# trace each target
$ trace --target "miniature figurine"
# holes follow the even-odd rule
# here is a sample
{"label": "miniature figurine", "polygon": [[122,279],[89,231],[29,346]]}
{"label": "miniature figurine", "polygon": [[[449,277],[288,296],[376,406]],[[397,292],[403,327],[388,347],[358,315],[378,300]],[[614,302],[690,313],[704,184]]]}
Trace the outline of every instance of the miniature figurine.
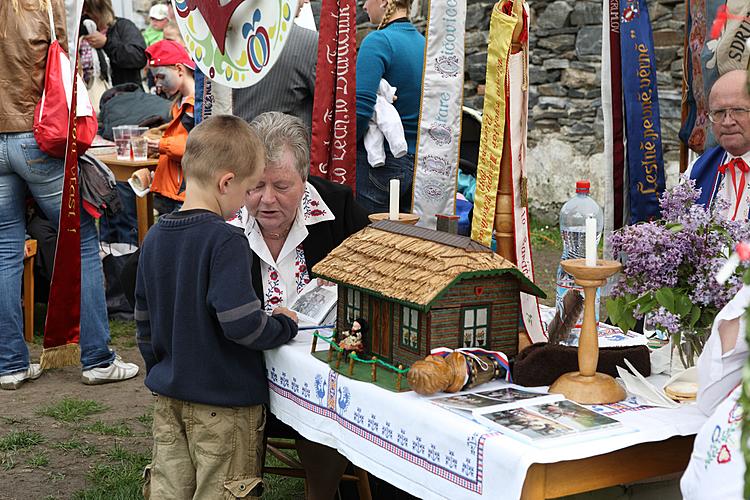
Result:
{"label": "miniature figurine", "polygon": [[349,331],[343,332],[339,345],[346,352],[347,356],[349,352],[354,352],[360,355],[365,354],[365,348],[363,336],[368,332],[366,320],[359,318],[354,320]]}

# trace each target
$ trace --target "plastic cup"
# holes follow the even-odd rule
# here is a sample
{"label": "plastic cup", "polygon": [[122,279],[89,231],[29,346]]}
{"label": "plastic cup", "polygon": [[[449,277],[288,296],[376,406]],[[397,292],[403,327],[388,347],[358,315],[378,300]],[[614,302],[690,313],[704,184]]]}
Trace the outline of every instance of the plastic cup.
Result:
{"label": "plastic cup", "polygon": [[112,128],[117,151],[116,155],[118,160],[130,160],[131,156],[131,147],[130,143],[131,133],[131,126],[124,125],[126,126],[117,126]]}
{"label": "plastic cup", "polygon": [[143,161],[147,160],[148,150],[148,142],[145,134],[148,129],[147,127],[131,127],[131,133],[130,144],[131,144],[133,156],[133,160],[138,161]]}

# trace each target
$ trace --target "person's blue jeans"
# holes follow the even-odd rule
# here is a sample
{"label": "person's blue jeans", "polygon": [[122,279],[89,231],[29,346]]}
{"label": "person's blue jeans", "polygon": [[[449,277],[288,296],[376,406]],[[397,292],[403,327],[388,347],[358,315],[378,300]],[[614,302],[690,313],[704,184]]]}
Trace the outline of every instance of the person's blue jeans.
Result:
{"label": "person's blue jeans", "polygon": [[359,141],[357,151],[356,176],[356,197],[358,203],[371,213],[389,212],[389,181],[394,178],[400,180],[400,194],[399,201],[401,213],[410,213],[412,206],[412,185],[414,173],[414,154],[408,153],[400,158],[394,158],[386,144],[385,150],[386,154],[385,165],[375,168],[369,165],[363,141]]}
{"label": "person's blue jeans", "polygon": [[[63,185],[64,165],[61,159],[51,158],[40,150],[31,132],[18,133],[0,133],[0,375],[23,371],[29,367],[29,353],[23,337],[21,294],[25,233],[25,214],[27,192],[31,194],[51,222],[58,225]],[[81,209],[81,331],[80,335],[81,363],[84,370],[111,364],[115,356],[108,346],[110,336],[106,307],[102,268],[98,253],[98,238],[93,219]]]}
{"label": "person's blue jeans", "polygon": [[131,187],[127,182],[117,181],[116,186],[118,194],[122,204],[122,210],[113,216],[109,217],[105,215],[100,218],[99,229],[100,233],[99,238],[101,242],[116,243],[123,243],[138,247],[137,212],[135,195]]}

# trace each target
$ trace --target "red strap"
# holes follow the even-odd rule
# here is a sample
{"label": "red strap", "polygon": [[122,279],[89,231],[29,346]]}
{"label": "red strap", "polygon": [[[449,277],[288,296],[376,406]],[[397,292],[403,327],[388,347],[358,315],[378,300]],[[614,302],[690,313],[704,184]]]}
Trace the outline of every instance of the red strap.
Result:
{"label": "red strap", "polygon": [[[735,221],[744,191],[745,185],[746,174],[750,169],[744,160],[740,157],[736,157],[719,167],[719,172],[724,176],[728,170],[730,173],[732,182],[736,198],[735,208],[731,219]],[[740,170],[739,185],[736,176],[737,170]]]}

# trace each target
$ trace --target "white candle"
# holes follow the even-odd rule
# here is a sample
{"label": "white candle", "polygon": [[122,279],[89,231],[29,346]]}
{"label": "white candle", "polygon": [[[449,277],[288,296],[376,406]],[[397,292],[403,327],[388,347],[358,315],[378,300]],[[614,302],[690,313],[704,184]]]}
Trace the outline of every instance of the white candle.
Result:
{"label": "white candle", "polygon": [[390,198],[389,209],[389,220],[399,220],[399,215],[400,181],[397,179],[391,179],[389,189]]}
{"label": "white candle", "polygon": [[597,259],[597,250],[596,229],[597,223],[596,219],[592,217],[588,217],[586,220],[585,231],[585,254],[586,266],[595,268]]}

